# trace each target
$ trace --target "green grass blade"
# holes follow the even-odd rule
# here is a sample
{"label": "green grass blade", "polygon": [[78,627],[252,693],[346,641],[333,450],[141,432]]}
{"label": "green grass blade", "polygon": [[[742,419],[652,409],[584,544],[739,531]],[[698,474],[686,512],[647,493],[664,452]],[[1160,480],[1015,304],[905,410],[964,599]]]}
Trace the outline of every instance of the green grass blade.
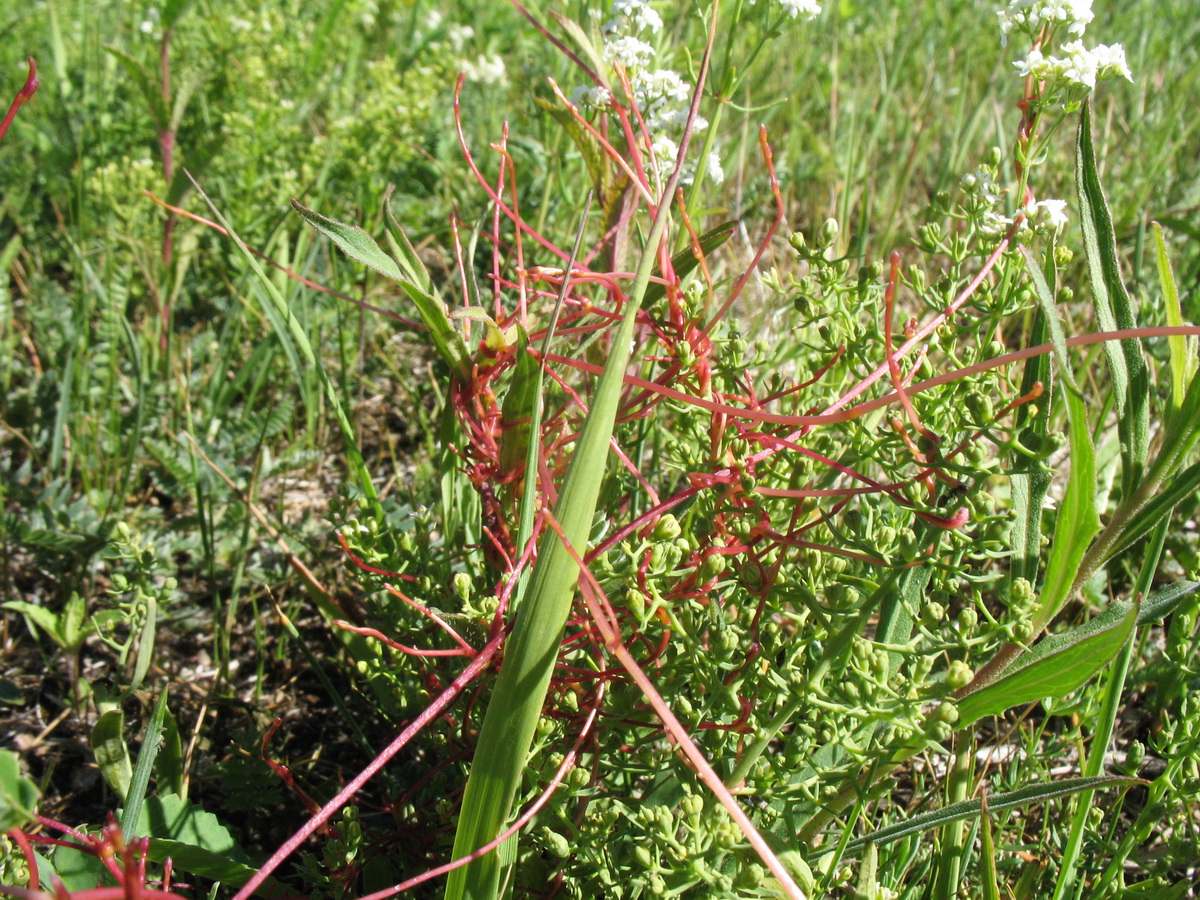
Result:
{"label": "green grass blade", "polygon": [[[290,359],[301,358],[316,374],[342,432],[350,467],[361,490],[372,506],[377,517],[382,521],[383,515],[376,490],[357,445],[354,428],[342,404],[335,387],[316,354],[302,327],[272,280],[266,273],[230,224],[204,192],[196,184],[196,189],[229,235],[256,276],[267,302],[262,305]],[[298,382],[303,382],[303,372],[298,368],[293,372]]]}
{"label": "green grass blade", "polygon": [[[496,838],[508,818],[544,701],[579,574],[578,563],[556,533],[547,530],[515,628],[506,643],[504,662],[483,722],[472,768],[465,791],[453,853],[457,859]],[[622,320],[611,343],[612,350],[601,375],[554,511],[566,542],[581,555],[586,547],[604,473],[625,371],[629,361],[635,323],[670,211],[669,203],[663,202],[648,236]],[[491,853],[449,874],[446,899],[494,900],[501,870],[498,855]],[[673,176],[663,197],[670,197],[677,178]]]}
{"label": "green grass blade", "polygon": [[[1013,791],[989,796],[987,803],[989,812],[998,813],[1074,793],[1117,785],[1140,783],[1138,779],[1112,776],[1078,777],[1055,782],[1033,785]],[[846,852],[858,852],[870,844],[882,846],[957,820],[977,817],[981,811],[981,800],[973,799],[949,805],[878,830],[851,841]]]}
{"label": "green grass blade", "polygon": [[160,745],[160,736],[163,730],[168,698],[168,689],[164,688],[158,699],[145,733],[125,800],[125,806],[120,819],[121,828],[126,837],[135,836],[133,830],[138,822],[149,784],[150,777]]}
{"label": "green grass blade", "polygon": [[[1092,137],[1090,102],[1085,101],[1082,108],[1077,140],[1076,176],[1086,256],[1093,294],[1095,313],[1102,330],[1127,329],[1136,327],[1130,300],[1121,276],[1113,220],[1099,179]],[[1149,442],[1149,380],[1147,367],[1138,340],[1125,339],[1118,346],[1108,341],[1104,346],[1112,372],[1118,411],[1118,428],[1122,451],[1122,484],[1126,497],[1136,488],[1147,459]]]}
{"label": "green grass blade", "polygon": [[[1109,674],[1089,751],[1083,770],[1083,775],[1093,777],[1101,774],[1118,713],[1127,676],[1135,647],[1135,629],[1131,630]],[[1079,796],[1066,846],[1063,852],[1052,900],[1062,900],[1073,895],[1078,873],[1077,866],[1091,806],[1092,791],[1085,791]],[[1170,519],[1163,518],[1149,544],[1134,590],[1134,596],[1143,596],[1148,591],[1159,563]],[[1142,624],[1140,613],[1137,624]]]}
{"label": "green grass blade", "polygon": [[459,376],[469,375],[469,354],[442,301],[432,293],[432,282],[408,240],[398,228],[400,238],[396,238],[390,229],[387,235],[397,259],[386,254],[363,228],[324,217],[294,200],[291,205],[309,225],[330,239],[347,255],[384,275],[398,284],[414,303],[423,322],[429,330],[435,349]]}

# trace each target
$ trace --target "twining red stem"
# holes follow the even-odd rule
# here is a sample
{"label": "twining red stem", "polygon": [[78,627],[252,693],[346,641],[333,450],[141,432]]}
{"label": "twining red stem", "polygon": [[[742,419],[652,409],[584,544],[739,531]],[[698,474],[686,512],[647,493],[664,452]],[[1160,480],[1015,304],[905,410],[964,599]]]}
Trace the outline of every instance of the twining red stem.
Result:
{"label": "twining red stem", "polygon": [[40,81],[37,75],[36,63],[33,57],[27,57],[28,75],[23,87],[18,91],[12,102],[8,111],[0,125],[0,141],[4,137],[19,108],[30,99],[39,87]]}

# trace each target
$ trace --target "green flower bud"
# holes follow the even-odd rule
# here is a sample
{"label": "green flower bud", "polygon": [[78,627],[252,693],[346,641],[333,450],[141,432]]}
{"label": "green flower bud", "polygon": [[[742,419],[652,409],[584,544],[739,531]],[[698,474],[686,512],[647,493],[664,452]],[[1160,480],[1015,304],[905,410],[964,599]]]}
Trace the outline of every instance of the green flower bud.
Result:
{"label": "green flower bud", "polygon": [[657,867],[653,855],[648,847],[644,845],[639,845],[634,848],[634,858],[638,865],[644,869],[651,870]]}
{"label": "green flower bud", "polygon": [[1145,758],[1146,754],[1146,745],[1139,741],[1132,741],[1127,749],[1126,758],[1122,768],[1127,772],[1131,774],[1136,774]]}
{"label": "green flower bud", "polygon": [[800,231],[796,231],[791,234],[788,240],[792,248],[802,255],[807,255],[807,244],[804,233]]}
{"label": "green flower bud", "polygon": [[821,230],[821,239],[823,244],[827,245],[831,243],[837,235],[839,230],[839,224],[835,218],[829,217],[823,224]]}
{"label": "green flower bud", "polygon": [[[956,690],[965,686],[971,682],[974,676],[971,668],[966,662],[959,660],[952,661],[947,669],[946,678],[946,683],[952,690]],[[943,705],[939,710],[945,708]]]}
{"label": "green flower bud", "polygon": [[653,539],[662,541],[676,539],[681,533],[681,528],[679,522],[673,514],[667,513],[662,516],[655,525],[652,534]]}
{"label": "green flower bud", "polygon": [[566,837],[554,831],[547,827],[543,827],[541,831],[547,847],[551,853],[560,858],[565,858],[571,855],[571,850],[570,843]]}

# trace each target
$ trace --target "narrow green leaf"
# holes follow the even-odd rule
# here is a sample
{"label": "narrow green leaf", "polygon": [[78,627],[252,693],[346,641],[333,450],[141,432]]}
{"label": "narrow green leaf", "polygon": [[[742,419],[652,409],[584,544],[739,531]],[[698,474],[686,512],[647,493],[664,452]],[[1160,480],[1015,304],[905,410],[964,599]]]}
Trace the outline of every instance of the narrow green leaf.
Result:
{"label": "narrow green leaf", "polygon": [[[729,240],[737,228],[737,221],[728,221],[710,230],[699,237],[698,242],[701,252],[706,256]],[[698,266],[700,258],[693,247],[690,246],[672,256],[671,264],[676,277],[682,280]],[[650,305],[666,295],[666,286],[657,282],[651,282],[647,288],[644,305]],[[661,273],[656,267],[654,274],[660,277]]]}
{"label": "narrow green leaf", "polygon": [[[1173,335],[1168,338],[1172,387],[1172,403],[1176,408],[1183,404],[1185,386],[1196,369],[1197,362],[1194,342],[1181,335]],[[1157,267],[1166,307],[1167,325],[1180,327],[1184,324],[1178,291],[1168,255],[1162,227],[1158,222],[1153,222]]]}
{"label": "narrow green leaf", "polygon": [[161,748],[155,762],[156,791],[160,794],[175,794],[183,796],[184,770],[181,738],[176,720],[168,705],[164,710]]}
{"label": "narrow green leaf", "polygon": [[[526,380],[527,384],[520,387],[521,393],[514,402],[514,415],[520,410],[527,410],[529,414],[522,450],[526,476],[520,504],[517,548],[523,549],[532,535],[537,508],[538,469],[541,456],[540,437],[545,408],[544,401],[545,359],[551,348],[563,306],[570,288],[570,279],[564,276],[559,293],[542,341],[542,362],[534,362],[522,343],[517,350],[523,356],[518,361],[514,378],[514,387],[517,377]],[[589,191],[580,219],[570,256],[566,268],[567,273],[572,272],[579,254],[595,195]],[[513,603],[519,602],[524,597],[524,591],[519,588]],[[516,408],[516,403],[524,404]]]}
{"label": "narrow green leaf", "polygon": [[1181,501],[1195,495],[1200,489],[1200,463],[1195,463],[1168,481],[1166,487],[1152,497],[1126,526],[1105,556],[1101,564],[1115,558],[1144,536]]}
{"label": "narrow green leaf", "polygon": [[1084,402],[1076,392],[1066,391],[1064,395],[1067,407],[1071,456],[1068,484],[1060,507],[1039,604],[1033,618],[1033,634],[1040,633],[1058,612],[1066,600],[1084,554],[1101,525],[1094,507],[1095,485],[1095,465],[1094,452]]}
{"label": "narrow green leaf", "polygon": [[469,377],[471,364],[469,351],[449,315],[445,304],[435,293],[430,275],[403,230],[393,216],[387,198],[385,200],[386,236],[394,258],[401,274],[397,281],[416,307],[419,315],[428,330],[435,349],[451,369],[461,378]]}
{"label": "narrow green leaf", "polygon": [[146,597],[144,622],[138,641],[137,653],[133,672],[128,690],[131,693],[139,689],[149,669],[153,658],[155,645],[157,618],[157,600],[151,595]]}
{"label": "narrow green leaf", "polygon": [[1014,706],[1048,697],[1062,697],[1079,687],[1115,656],[1136,624],[1138,614],[1136,605],[1114,600],[1105,611],[1083,625],[1063,634],[1046,637],[1028,653],[1018,659],[1002,677],[962,699],[958,705],[959,727],[965,727],[985,716],[998,714]]}
{"label": "narrow green leaf", "polygon": [[563,14],[551,9],[550,15],[567,36],[573,41],[582,53],[595,75],[600,78],[607,78],[609,66],[586,30],[572,19]]}
{"label": "narrow green leaf", "polygon": [[874,842],[866,844],[859,868],[858,876],[853,895],[853,900],[869,900],[878,895],[878,848]]}
{"label": "narrow green leaf", "polygon": [[60,646],[66,648],[66,639],[62,631],[60,616],[39,605],[25,601],[8,601],[0,605],[0,607],[13,610],[22,614],[29,618],[33,624],[40,628]]}
{"label": "narrow green leaf", "polygon": [[433,294],[433,285],[431,276],[404,231],[394,217],[390,205],[390,192],[385,196],[384,207],[388,227],[386,233],[395,259],[405,277],[425,293]]}
{"label": "narrow green leaf", "polygon": [[1001,900],[998,884],[996,860],[996,850],[992,832],[991,811],[986,793],[980,799],[981,838],[982,846],[981,859],[982,873],[981,884],[983,900]]}
{"label": "narrow green leaf", "polygon": [[168,690],[164,688],[157,702],[144,736],[125,800],[126,804],[120,820],[122,831],[126,836],[143,836],[134,833],[133,829],[138,820],[149,784],[150,777],[159,748],[162,729],[167,706]]}
{"label": "narrow green leaf", "polygon": [[1026,269],[1042,309],[1053,345],[1061,376],[1071,390],[1082,395],[1081,390],[1075,381],[1067,350],[1066,338],[1058,316],[1053,292],[1036,258],[1028,247],[1021,243],[1018,248],[1024,260]]}
{"label": "narrow green leaf", "polygon": [[128,794],[132,779],[132,766],[128,749],[123,736],[124,715],[120,709],[110,709],[99,717],[92,731],[91,738],[93,753],[104,779],[123,802]]}
{"label": "narrow green leaf", "polygon": [[[350,467],[363,494],[372,504],[374,513],[382,521],[383,513],[374,484],[358,449],[354,428],[345,411],[336,388],[322,365],[298,320],[272,281],[226,219],[203,191],[196,188],[217,219],[226,229],[248,265],[257,277],[257,283],[265,300],[262,305],[282,346],[292,362],[297,381],[303,385],[303,373],[296,358],[299,354],[316,374],[342,433]],[[305,394],[306,403],[311,402]]]}
{"label": "narrow green leaf", "polygon": [[293,199],[290,204],[305,221],[319,232],[329,238],[347,255],[395,281],[399,282],[403,280],[401,272],[395,261],[382,250],[371,236],[359,226],[334,220],[321,215],[310,209]]}
{"label": "narrow green leaf", "polygon": [[[1090,789],[1097,789],[1112,786],[1145,783],[1134,777],[1100,776],[1091,778],[1077,777],[1055,782],[1033,785],[1010,792],[990,795],[987,800],[988,810],[994,814]],[[870,843],[880,846],[959,820],[978,816],[981,811],[981,800],[973,799],[949,805],[943,808],[918,815],[851,841],[847,849],[856,852]]]}
{"label": "narrow green leaf", "polygon": [[1181,580],[1160,590],[1141,603],[1137,619],[1137,627],[1160,623],[1170,614],[1186,599],[1200,589],[1200,582]]}
{"label": "narrow green leaf", "polygon": [[[670,203],[663,203],[648,235],[622,319],[612,339],[610,354],[598,383],[554,510],[564,536],[548,529],[541,542],[530,584],[504,651],[504,661],[487,708],[462,805],[453,853],[457,857],[466,855],[497,837],[510,813],[545,698],[579,575],[579,567],[563,540],[582,557],[586,549],[601,487],[607,467],[608,451],[632,345],[636,321],[670,211]],[[494,900],[502,868],[497,854],[491,853],[448,875],[446,899]],[[669,197],[678,178],[673,177],[664,194]]]}
{"label": "narrow green leaf", "polygon": [[[1082,107],[1077,139],[1076,181],[1081,211],[1082,228],[1096,316],[1102,330],[1128,329],[1136,327],[1130,300],[1121,276],[1112,216],[1100,184],[1092,138],[1090,101],[1085,100]],[[1139,481],[1148,456],[1149,438],[1149,376],[1139,341],[1125,338],[1117,344],[1105,342],[1104,347],[1112,372],[1118,411],[1118,431],[1122,449],[1122,486],[1126,495],[1132,493]]]}
{"label": "narrow green leaf", "polygon": [[1185,391],[1182,404],[1178,407],[1171,407],[1166,412],[1161,432],[1162,436],[1158,451],[1145,480],[1157,490],[1164,483],[1168,483],[1176,477],[1176,472],[1200,439],[1200,369],[1196,369]]}

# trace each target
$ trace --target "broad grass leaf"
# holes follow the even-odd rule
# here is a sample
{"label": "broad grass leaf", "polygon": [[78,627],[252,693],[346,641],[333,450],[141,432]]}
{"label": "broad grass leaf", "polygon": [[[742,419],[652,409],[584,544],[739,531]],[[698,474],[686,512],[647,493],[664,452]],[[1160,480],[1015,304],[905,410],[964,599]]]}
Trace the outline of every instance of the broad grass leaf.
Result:
{"label": "broad grass leaf", "polygon": [[100,716],[92,730],[91,737],[93,753],[105,781],[123,801],[128,795],[133,776],[131,758],[123,735],[124,715],[120,709],[111,709]]}
{"label": "broad grass leaf", "polygon": [[34,819],[39,792],[35,783],[21,774],[18,756],[10,750],[0,750],[0,832],[6,832],[11,829],[23,827]]}

